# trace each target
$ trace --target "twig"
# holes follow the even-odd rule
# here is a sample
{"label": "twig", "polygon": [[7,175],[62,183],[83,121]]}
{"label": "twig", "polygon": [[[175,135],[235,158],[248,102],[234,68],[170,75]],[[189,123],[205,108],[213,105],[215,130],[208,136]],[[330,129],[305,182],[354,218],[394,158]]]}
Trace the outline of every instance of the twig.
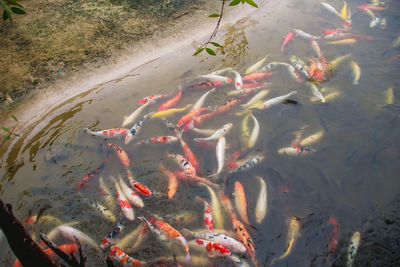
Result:
{"label": "twig", "polygon": [[181,17],[190,13],[190,11],[188,11],[184,13],[173,18],[173,20],[175,20]]}
{"label": "twig", "polygon": [[79,267],[81,266],[77,260],[75,256],[74,257],[72,252],[70,255],[69,255],[57,247],[57,245],[52,242],[52,241],[48,239],[46,235],[42,233],[40,233],[40,237],[47,246],[52,250],[62,259],[68,264],[75,267]]}
{"label": "twig", "polygon": [[216,35],[219,29],[220,24],[223,16],[224,7],[225,3],[225,0],[222,0],[221,8],[219,18],[215,28],[214,29],[213,33],[210,36],[207,42],[201,45],[200,48],[202,47],[206,48],[207,46]]}
{"label": "twig", "polygon": [[[77,244],[79,253],[80,261],[80,267],[85,267],[86,260],[87,258],[83,256],[81,244],[77,237],[75,235],[74,237]],[[70,256],[73,256],[73,254],[71,253],[72,255]]]}
{"label": "twig", "polygon": [[21,222],[13,215],[11,203],[6,205],[0,198],[0,226],[7,239],[11,249],[24,267],[35,267],[39,266],[44,267],[59,267],[60,265],[54,262],[49,256],[45,254],[42,250],[32,239],[25,229]]}

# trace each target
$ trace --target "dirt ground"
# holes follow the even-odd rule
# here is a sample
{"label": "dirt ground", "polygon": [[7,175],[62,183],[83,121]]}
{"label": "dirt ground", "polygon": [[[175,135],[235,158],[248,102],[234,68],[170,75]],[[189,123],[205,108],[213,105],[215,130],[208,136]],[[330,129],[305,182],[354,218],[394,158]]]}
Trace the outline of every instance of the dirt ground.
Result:
{"label": "dirt ground", "polygon": [[115,53],[133,46],[140,40],[146,40],[151,41],[154,34],[159,34],[168,27],[185,28],[184,22],[180,25],[181,21],[191,16],[195,16],[207,9],[206,0],[73,0],[69,1],[53,0],[26,0],[21,2],[27,14],[23,15],[14,15],[12,24],[8,21],[0,21],[0,112],[8,112],[17,106],[35,89],[46,88],[57,80],[64,79],[81,70],[88,64],[100,66],[106,64],[111,61]]}

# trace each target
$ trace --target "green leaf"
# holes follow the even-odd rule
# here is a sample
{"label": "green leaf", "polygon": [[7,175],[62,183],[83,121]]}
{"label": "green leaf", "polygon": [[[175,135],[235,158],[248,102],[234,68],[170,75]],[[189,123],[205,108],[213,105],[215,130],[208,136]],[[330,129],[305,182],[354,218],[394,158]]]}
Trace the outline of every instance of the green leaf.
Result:
{"label": "green leaf", "polygon": [[218,17],[221,15],[214,13],[210,15],[209,16],[209,17],[214,18]]}
{"label": "green leaf", "polygon": [[20,135],[15,133],[12,135],[19,137],[20,137]]}
{"label": "green leaf", "polygon": [[211,44],[217,47],[222,47],[219,43],[215,42],[210,42]]}
{"label": "green leaf", "polygon": [[24,7],[20,4],[19,4],[17,0],[8,0],[6,1],[8,5],[13,5],[18,6],[22,8]]}
{"label": "green leaf", "polygon": [[211,55],[216,56],[216,55],[215,51],[210,48],[206,48],[206,52]]}
{"label": "green leaf", "polygon": [[6,136],[2,139],[5,141],[7,141],[11,139],[11,137],[10,136]]}
{"label": "green leaf", "polygon": [[13,120],[18,121],[18,120],[15,115],[12,114],[11,116]]}
{"label": "green leaf", "polygon": [[242,1],[240,0],[232,0],[229,5],[229,6],[233,6],[237,5]]}
{"label": "green leaf", "polygon": [[198,55],[200,53],[204,50],[204,48],[200,48],[192,55],[194,56]]}
{"label": "green leaf", "polygon": [[6,10],[3,11],[3,17],[2,15],[3,20],[7,20],[8,19],[8,15]]}
{"label": "green leaf", "polygon": [[254,7],[258,8],[258,5],[252,0],[245,0],[245,2]]}
{"label": "green leaf", "polygon": [[26,13],[23,9],[16,7],[11,7],[11,10],[16,14],[26,14]]}
{"label": "green leaf", "polygon": [[2,129],[4,131],[10,133],[9,129],[3,126]]}

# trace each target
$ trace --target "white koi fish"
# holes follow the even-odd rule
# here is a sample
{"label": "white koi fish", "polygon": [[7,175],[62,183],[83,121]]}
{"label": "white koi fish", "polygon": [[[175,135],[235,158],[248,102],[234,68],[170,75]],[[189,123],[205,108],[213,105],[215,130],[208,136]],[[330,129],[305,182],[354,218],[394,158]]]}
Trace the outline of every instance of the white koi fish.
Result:
{"label": "white koi fish", "polygon": [[324,135],[324,131],[321,130],[305,138],[300,141],[300,146],[306,146],[319,141],[323,136]]}
{"label": "white koi fish", "polygon": [[70,226],[66,225],[61,225],[57,227],[58,230],[64,237],[73,242],[75,242],[75,236],[81,243],[85,243],[90,245],[94,248],[98,250],[100,250],[100,249],[96,242],[90,237],[86,234]]}
{"label": "white koi fish", "polygon": [[217,144],[216,149],[216,154],[218,163],[218,167],[217,172],[208,176],[209,177],[218,176],[223,171],[225,159],[226,140],[225,137],[220,137]]}
{"label": "white koi fish", "polygon": [[266,55],[266,56],[257,62],[253,65],[247,68],[245,72],[245,76],[246,75],[253,73],[262,68],[262,67],[265,63],[268,57],[268,55]]}
{"label": "white koi fish", "polygon": [[302,79],[296,70],[292,65],[288,65],[287,67],[288,71],[291,76],[296,82],[301,83],[302,81]]}
{"label": "white koi fish", "polygon": [[134,205],[140,208],[144,207],[144,205],[143,201],[138,194],[137,194],[132,190],[128,187],[121,177],[119,177],[119,184],[122,191],[128,200]]}
{"label": "white koi fish", "polygon": [[201,108],[202,108],[203,105],[205,100],[210,93],[214,93],[216,89],[214,88],[210,90],[202,95],[199,99],[193,106],[191,110],[192,111],[197,110]]}
{"label": "white koi fish", "polygon": [[154,101],[148,101],[148,102],[142,105],[136,109],[133,113],[126,117],[124,117],[124,122],[123,120],[122,127],[123,127],[131,123],[137,119],[145,108],[150,105],[156,102]]}
{"label": "white koi fish", "polygon": [[243,109],[249,108],[250,107],[259,101],[264,97],[268,95],[270,91],[268,90],[262,90],[251,99],[245,104],[241,104],[240,107]]}
{"label": "white koi fish", "polygon": [[359,84],[359,80],[361,75],[361,70],[359,66],[355,61],[351,61],[350,64],[352,69],[353,75],[354,76],[353,85],[357,85]]}
{"label": "white koi fish", "polygon": [[220,128],[212,135],[206,138],[194,138],[194,141],[207,141],[216,140],[221,137],[222,137],[228,133],[232,127],[234,125],[231,123],[227,123]]}
{"label": "white koi fish", "polygon": [[256,176],[260,183],[260,192],[257,201],[257,203],[255,209],[255,213],[256,221],[259,225],[262,222],[265,217],[267,213],[268,202],[267,193],[267,186],[263,178],[259,176]]}
{"label": "white koi fish", "polygon": [[259,123],[255,116],[251,113],[250,114],[254,122],[254,127],[252,131],[249,139],[248,146],[249,149],[253,147],[254,147],[255,144],[257,140],[259,135],[260,129]]}
{"label": "white koi fish", "polygon": [[342,18],[341,14],[333,7],[329,4],[325,2],[320,2],[323,7],[332,14],[341,19],[342,20],[344,20],[344,18]]}
{"label": "white koi fish", "polygon": [[324,97],[318,88],[314,83],[308,82],[308,85],[314,95],[315,96],[323,103],[327,102],[326,101]]}
{"label": "white koi fish", "polygon": [[293,95],[297,93],[297,91],[293,91],[287,94],[270,99],[261,104],[258,108],[258,109],[263,110],[267,109],[271,107],[280,103],[288,98]]}
{"label": "white koi fish", "polygon": [[293,31],[295,32],[296,36],[300,37],[304,39],[311,40],[316,40],[322,38],[319,36],[315,36],[305,32],[299,29],[294,29]]}
{"label": "white koi fish", "polygon": [[223,83],[224,84],[231,83],[233,82],[231,78],[226,77],[218,75],[213,74],[209,74],[207,75],[201,75],[201,77],[213,82],[218,81]]}
{"label": "white koi fish", "polygon": [[274,69],[280,66],[286,66],[289,64],[282,62],[272,62],[268,64],[261,68],[265,71],[269,71]]}
{"label": "white koi fish", "polygon": [[[293,56],[292,57],[291,55],[290,60],[292,64],[295,68],[295,69],[301,73],[308,79],[309,79],[309,75],[307,71],[304,68],[300,62],[300,61],[297,57]],[[313,41],[315,41],[314,39]]]}

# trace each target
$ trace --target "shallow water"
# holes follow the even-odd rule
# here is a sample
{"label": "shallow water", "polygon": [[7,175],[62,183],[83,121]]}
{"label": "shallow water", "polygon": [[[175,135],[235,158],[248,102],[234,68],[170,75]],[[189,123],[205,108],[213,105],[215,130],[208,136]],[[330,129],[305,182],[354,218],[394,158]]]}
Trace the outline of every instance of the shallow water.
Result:
{"label": "shallow water", "polygon": [[[254,114],[260,123],[260,135],[256,144],[248,154],[261,151],[265,158],[263,163],[248,171],[229,175],[225,171],[220,177],[220,185],[231,198],[235,181],[240,181],[245,186],[250,224],[249,231],[255,243],[258,261],[263,265],[268,265],[274,257],[279,257],[285,251],[288,221],[293,215],[301,218],[300,234],[289,256],[275,264],[279,266],[345,266],[347,248],[352,232],[361,231],[362,240],[354,265],[359,266],[381,265],[383,254],[386,265],[393,265],[399,257],[395,253],[400,231],[398,210],[400,181],[398,180],[400,152],[398,138],[400,131],[398,102],[393,105],[385,105],[385,91],[390,87],[398,89],[399,60],[388,63],[388,58],[399,51],[389,49],[393,40],[397,37],[400,22],[398,1],[389,2],[390,9],[379,13],[387,19],[387,27],[370,29],[368,16],[356,9],[363,1],[349,2],[353,15],[353,33],[373,36],[373,41],[347,45],[331,45],[323,40],[319,41],[323,55],[329,61],[350,52],[362,71],[359,85],[352,85],[353,78],[349,64],[344,64],[324,82],[319,85],[325,95],[337,90],[340,96],[326,103],[310,102],[312,94],[307,85],[296,83],[284,69],[265,81],[270,82],[268,99],[295,90],[299,92],[290,99],[298,101],[298,105],[278,105],[264,111],[255,110]],[[35,214],[44,209],[44,214],[55,216],[63,222],[80,221],[75,227],[89,235],[98,243],[115,227],[115,223],[108,222],[88,206],[87,200],[102,201],[97,180],[92,181],[89,187],[79,192],[75,189],[78,181],[105,161],[104,141],[82,133],[83,127],[98,130],[120,127],[124,117],[131,113],[140,99],[149,95],[170,93],[175,96],[179,85],[187,86],[199,75],[230,66],[243,74],[246,68],[269,53],[268,62],[276,61],[289,62],[289,54],[304,59],[315,55],[308,42],[297,37],[287,46],[283,54],[280,50],[283,36],[294,27],[319,36],[324,30],[342,26],[340,21],[321,7],[318,0],[288,1],[276,3],[265,3],[251,15],[240,20],[235,27],[223,26],[217,38],[217,42],[226,44],[223,56],[192,58],[193,46],[183,46],[176,52],[161,56],[117,78],[98,85],[71,98],[62,99],[29,121],[18,131],[22,136],[12,141],[2,157],[1,168],[0,195],[5,202],[12,203],[16,216],[24,220],[30,211]],[[168,179],[158,171],[160,162],[169,169],[177,171],[177,165],[166,157],[166,152],[183,153],[179,144],[152,146],[123,145],[120,140],[114,143],[123,147],[131,159],[131,169],[138,181],[146,185],[154,192],[167,192]],[[178,192],[172,201],[162,196],[144,197],[145,207],[142,211],[136,210],[136,214],[154,214],[173,217],[182,212],[195,212],[198,218],[195,222],[180,223],[170,222],[178,231],[182,228],[197,229],[202,227],[202,205],[192,200],[198,195],[209,200],[210,196],[204,187],[180,181]],[[235,125],[227,137],[227,157],[242,147],[239,139],[242,116],[234,115],[241,108],[237,107],[230,112],[216,116],[198,128],[216,129],[228,121]],[[136,259],[149,260],[159,257],[185,254],[179,247],[158,241],[152,234],[131,255]],[[184,132],[184,138],[200,162],[200,175],[205,176],[215,172],[217,168],[215,149],[198,146],[191,140],[199,134]],[[290,146],[299,130],[303,138],[318,131],[324,131],[323,139],[309,146],[314,152],[308,155],[296,156],[281,155],[276,152],[281,148]],[[260,225],[255,223],[254,210],[259,190],[256,175],[262,176],[268,185],[268,214]],[[172,134],[158,119],[146,120],[135,142],[149,137]],[[101,175],[110,189],[114,187],[110,177],[127,176],[118,158],[113,155]],[[205,104],[211,107],[222,104],[231,98],[226,93],[235,89],[230,85],[218,88]],[[330,216],[338,220],[338,249],[329,255],[329,241],[333,226],[326,224]],[[2,266],[10,266],[15,258],[5,242],[1,241],[0,261]],[[179,106],[194,103],[205,91],[185,92]],[[94,266],[100,265],[104,257],[87,250],[90,263]],[[50,231],[55,224],[37,225],[35,230]],[[125,234],[139,225],[138,219],[126,225]],[[340,11],[343,1],[328,1]],[[162,101],[147,108],[146,112],[154,111]],[[229,231],[231,226],[227,218],[224,225]],[[177,115],[169,119],[174,122],[181,116]],[[116,207],[116,216],[123,216]],[[59,236],[57,240],[60,245],[63,241]]]}

